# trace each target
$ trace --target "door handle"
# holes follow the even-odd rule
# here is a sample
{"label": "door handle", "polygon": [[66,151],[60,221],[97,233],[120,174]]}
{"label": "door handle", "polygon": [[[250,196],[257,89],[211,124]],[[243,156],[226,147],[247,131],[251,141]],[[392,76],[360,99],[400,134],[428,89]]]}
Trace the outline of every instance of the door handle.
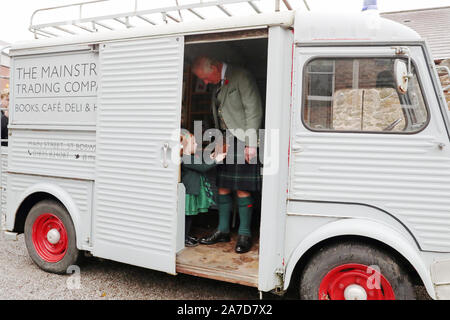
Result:
{"label": "door handle", "polygon": [[303,151],[304,150],[303,147],[299,146],[293,146],[292,149],[293,153],[299,153]]}
{"label": "door handle", "polygon": [[168,168],[169,167],[168,158],[168,150],[170,149],[169,144],[170,143],[165,143],[162,148],[162,155],[163,159],[162,160],[163,166],[164,168]]}

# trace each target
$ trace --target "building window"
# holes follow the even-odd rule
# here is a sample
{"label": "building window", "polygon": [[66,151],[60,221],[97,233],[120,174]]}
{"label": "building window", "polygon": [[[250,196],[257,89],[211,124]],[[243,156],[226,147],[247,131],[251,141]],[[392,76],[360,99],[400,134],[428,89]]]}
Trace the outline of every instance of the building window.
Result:
{"label": "building window", "polygon": [[331,106],[334,92],[334,83],[335,79],[334,72],[334,60],[317,59],[308,64],[307,69],[307,80],[308,94],[306,98],[308,102],[308,112],[306,117],[315,128],[326,128],[330,126],[331,119],[330,114],[328,111]]}

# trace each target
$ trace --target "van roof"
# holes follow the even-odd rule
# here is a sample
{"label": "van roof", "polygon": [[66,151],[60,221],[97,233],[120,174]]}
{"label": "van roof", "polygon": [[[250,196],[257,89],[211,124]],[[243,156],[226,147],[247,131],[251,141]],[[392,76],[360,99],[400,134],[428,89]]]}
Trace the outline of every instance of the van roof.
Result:
{"label": "van roof", "polygon": [[377,11],[371,10],[359,13],[341,14],[306,12],[297,12],[295,19],[295,31],[299,30],[296,34],[295,40],[299,43],[322,42],[392,42],[404,42],[421,40],[420,35],[412,29],[391,20],[380,17]]}
{"label": "van roof", "polygon": [[295,41],[299,43],[336,42],[349,42],[360,41],[367,42],[418,41],[422,38],[413,30],[403,25],[387,19],[382,18],[375,12],[368,12],[336,15],[327,13],[317,12],[285,11],[287,12],[262,13],[249,16],[244,19],[240,17],[227,17],[209,20],[152,26],[139,27],[121,30],[99,32],[85,35],[71,35],[48,39],[41,39],[17,43],[13,44],[10,52],[13,56],[16,52],[30,49],[74,45],[86,45],[117,40],[134,39],[145,37],[160,36],[191,35],[195,34],[223,32],[250,29],[254,29],[277,25],[285,27],[294,27],[296,31]]}

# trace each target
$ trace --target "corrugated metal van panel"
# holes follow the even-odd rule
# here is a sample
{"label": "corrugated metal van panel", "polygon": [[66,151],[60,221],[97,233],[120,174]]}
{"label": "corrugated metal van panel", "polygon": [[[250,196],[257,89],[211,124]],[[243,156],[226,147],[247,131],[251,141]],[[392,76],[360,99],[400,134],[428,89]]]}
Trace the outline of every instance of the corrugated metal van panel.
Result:
{"label": "corrugated metal van panel", "polygon": [[77,208],[82,215],[88,216],[91,210],[89,203],[90,194],[86,183],[79,183],[79,181],[64,179],[55,179],[31,176],[11,174],[9,175],[11,182],[9,186],[12,192],[16,194],[20,194],[28,188],[34,184],[39,183],[45,183],[49,182],[58,186],[59,186],[69,194],[72,198],[77,206]]}
{"label": "corrugated metal van panel", "polygon": [[97,170],[95,196],[94,239],[94,255],[123,262],[168,272],[175,274],[177,193],[178,166],[172,163],[165,169],[162,164],[162,148],[164,144],[179,136],[184,45],[183,38],[165,38],[105,44],[100,51],[101,76],[100,105],[98,110],[97,145]]}
{"label": "corrugated metal van panel", "polygon": [[303,148],[301,152],[293,153],[290,187],[290,199],[345,202],[367,204],[384,210],[397,217],[411,230],[424,250],[450,251],[450,200],[449,196],[450,190],[450,161],[446,153],[437,148],[438,142],[435,137],[426,134],[408,135],[381,135],[300,132],[295,135],[294,145]]}
{"label": "corrugated metal van panel", "polygon": [[96,136],[95,131],[54,131],[50,130],[46,131],[26,130],[15,129],[10,137],[10,153],[9,170],[14,172],[36,174],[59,177],[94,180],[96,145]]}
{"label": "corrugated metal van panel", "polygon": [[[8,211],[11,215],[15,213],[20,203],[18,202],[26,190],[36,184],[46,184],[58,187],[65,191],[74,203],[78,211],[78,222],[74,221],[75,226],[77,229],[77,241],[82,249],[89,249],[90,245],[89,240],[91,236],[91,217],[92,209],[93,187],[93,181],[82,181],[76,180],[35,176],[20,174],[8,174],[8,202],[7,200]],[[63,201],[67,199],[59,199]]]}

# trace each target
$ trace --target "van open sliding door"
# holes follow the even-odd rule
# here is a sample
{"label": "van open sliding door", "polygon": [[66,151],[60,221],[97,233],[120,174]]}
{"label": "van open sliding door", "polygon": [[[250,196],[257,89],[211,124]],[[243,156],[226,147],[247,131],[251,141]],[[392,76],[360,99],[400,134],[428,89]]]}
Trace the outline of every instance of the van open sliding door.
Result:
{"label": "van open sliding door", "polygon": [[171,37],[169,38],[147,39],[104,44],[100,45],[101,84],[97,125],[97,148],[94,215],[93,228],[93,255],[100,257],[175,274],[176,256],[177,202],[179,144],[184,45],[184,37]]}

